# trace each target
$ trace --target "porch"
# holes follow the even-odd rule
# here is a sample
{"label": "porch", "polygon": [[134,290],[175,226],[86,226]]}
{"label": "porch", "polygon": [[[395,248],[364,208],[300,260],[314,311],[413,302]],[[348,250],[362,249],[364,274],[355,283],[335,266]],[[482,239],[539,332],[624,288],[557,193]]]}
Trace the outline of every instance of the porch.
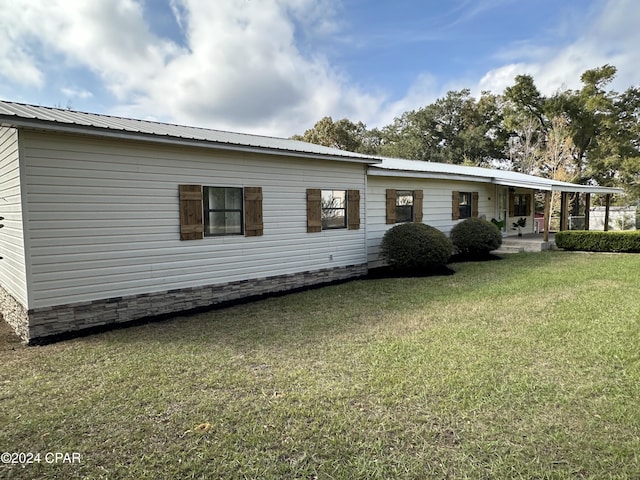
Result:
{"label": "porch", "polygon": [[554,233],[549,233],[546,242],[543,233],[532,233],[528,234],[524,234],[520,237],[516,236],[512,236],[504,237],[501,247],[498,249],[493,251],[494,254],[501,254],[527,252],[538,252],[556,248],[554,237],[555,237]]}

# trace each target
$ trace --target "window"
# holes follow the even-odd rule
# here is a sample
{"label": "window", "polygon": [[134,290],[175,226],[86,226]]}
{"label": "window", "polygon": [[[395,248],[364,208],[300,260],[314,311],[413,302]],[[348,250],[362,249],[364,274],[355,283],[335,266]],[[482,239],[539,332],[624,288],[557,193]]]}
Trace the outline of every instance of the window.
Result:
{"label": "window", "polygon": [[472,214],[472,192],[459,192],[459,219],[471,218]]}
{"label": "window", "polygon": [[398,223],[410,222],[414,220],[414,192],[405,190],[396,190],[396,197],[395,212],[396,210],[395,222]]}
{"label": "window", "polygon": [[243,235],[249,237],[262,236],[264,232],[263,217],[263,198],[262,187],[247,186],[243,188],[217,187],[205,187],[201,185],[183,184],[178,188],[179,201],[180,240],[198,240],[206,236],[235,235]]}
{"label": "window", "polygon": [[347,214],[347,192],[344,190],[322,190],[321,195],[321,204],[322,212],[321,216],[322,220],[322,230],[326,229],[347,228]]}
{"label": "window", "polygon": [[457,220],[461,219],[478,217],[479,213],[478,211],[479,201],[479,192],[466,192],[452,191],[452,220]]}
{"label": "window", "polygon": [[360,194],[359,190],[331,190],[307,189],[307,233],[315,233],[330,229],[339,229],[346,228],[349,230],[356,230],[360,229]]}
{"label": "window", "polygon": [[529,202],[530,194],[515,194],[513,198],[513,216],[522,217],[529,216],[530,212],[529,206]]}
{"label": "window", "polygon": [[409,222],[421,223],[423,218],[423,201],[424,197],[423,190],[404,190],[386,189],[386,224],[391,224]]}
{"label": "window", "polygon": [[230,187],[204,187],[203,196],[204,224],[204,236],[232,235],[243,235],[243,189]]}

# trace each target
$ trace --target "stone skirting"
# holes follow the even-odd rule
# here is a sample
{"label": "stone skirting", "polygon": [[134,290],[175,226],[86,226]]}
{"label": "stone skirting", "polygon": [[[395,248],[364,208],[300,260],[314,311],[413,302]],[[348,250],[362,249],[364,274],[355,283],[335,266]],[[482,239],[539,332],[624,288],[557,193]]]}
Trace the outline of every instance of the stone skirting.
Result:
{"label": "stone skirting", "polygon": [[[22,314],[22,324],[19,317],[19,311],[12,315],[17,319],[9,322],[17,333],[29,344],[45,343],[81,334],[88,329],[93,329],[140,320],[167,317],[175,313],[204,310],[217,305],[254,297],[300,289],[311,286],[339,281],[366,275],[367,264],[357,265],[233,282],[229,283],[127,296],[32,309]],[[28,327],[24,321],[28,317]]]}
{"label": "stone skirting", "polygon": [[18,336],[25,340],[27,340],[29,336],[29,320],[26,308],[1,286],[0,287],[0,313],[2,318],[11,326]]}

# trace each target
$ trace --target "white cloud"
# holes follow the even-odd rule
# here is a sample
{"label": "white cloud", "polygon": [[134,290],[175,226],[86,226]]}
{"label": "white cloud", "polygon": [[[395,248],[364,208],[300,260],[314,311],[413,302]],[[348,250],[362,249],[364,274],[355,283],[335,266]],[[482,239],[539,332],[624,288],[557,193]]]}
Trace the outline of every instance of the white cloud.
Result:
{"label": "white cloud", "polygon": [[437,80],[433,74],[427,73],[422,73],[418,77],[412,84],[405,95],[401,99],[383,104],[379,112],[374,118],[370,126],[381,127],[388,125],[393,122],[394,118],[399,117],[404,113],[427,105],[436,100],[442,93]]}
{"label": "white cloud", "polygon": [[128,108],[137,113],[150,112],[160,116],[165,108],[176,120],[219,128],[285,135],[303,131],[324,115],[340,113],[345,116],[360,114],[363,109],[370,109],[376,100],[361,92],[351,89],[343,78],[320,56],[305,56],[296,45],[296,21],[315,26],[317,33],[330,30],[331,17],[314,2],[309,0],[265,0],[258,2],[251,0],[231,0],[215,3],[205,0],[184,0],[181,6],[188,14],[183,23],[190,50],[170,59],[159,74],[150,79],[144,90],[131,101]]}
{"label": "white cloud", "polygon": [[580,31],[572,42],[554,49],[547,45],[536,45],[534,41],[515,45],[498,53],[498,58],[511,62],[485,73],[479,83],[478,90],[490,90],[495,93],[501,93],[508,85],[513,85],[514,77],[519,74],[531,74],[542,94],[549,95],[563,89],[581,89],[580,77],[586,70],[609,64],[618,67],[618,73],[612,87],[620,91],[638,83],[638,65],[640,65],[640,50],[634,47],[640,44],[640,30],[636,27],[640,22],[640,12],[634,0],[607,0],[599,4],[601,9],[600,14],[592,18],[591,23],[582,26]]}
{"label": "white cloud", "polygon": [[21,5],[16,2],[5,2],[0,9],[0,74],[12,82],[17,83],[21,82],[25,85],[38,88],[44,84],[44,74],[35,64],[35,58],[25,49],[32,40],[29,35],[23,35],[23,30],[19,18],[21,14]]}
{"label": "white cloud", "polygon": [[74,98],[84,99],[93,98],[93,93],[87,90],[79,88],[69,87],[64,87],[60,90],[65,96],[69,97],[69,101]]}
{"label": "white cloud", "polygon": [[[319,55],[312,53],[303,54],[296,44],[296,26],[302,26],[309,35],[325,35],[337,28],[333,18],[332,0],[229,0],[212,2],[208,0],[171,0],[169,6],[185,35],[187,47],[182,47],[170,39],[156,36],[147,25],[140,0],[49,0],[43,3],[11,0],[0,21],[0,26],[13,25],[11,31],[2,38],[6,49],[15,52],[14,57],[0,51],[1,62],[12,72],[11,81],[26,77],[35,86],[42,86],[47,72],[55,67],[45,61],[48,55],[59,56],[65,67],[89,69],[119,101],[114,113],[229,129],[284,135],[302,131],[327,114],[361,117],[361,113],[374,111],[380,103],[377,99],[354,88]],[[34,42],[33,50],[21,51],[15,46],[27,44],[26,39]]]}
{"label": "white cloud", "polygon": [[[90,92],[110,91],[117,101],[110,113],[232,130],[286,136],[304,131],[325,115],[365,122],[371,127],[386,125],[403,112],[424,106],[446,93],[445,89],[461,89],[475,82],[471,79],[443,79],[426,72],[419,76],[401,99],[392,99],[383,91],[366,92],[317,50],[324,40],[347,35],[340,14],[340,0],[165,0],[180,30],[175,39],[154,33],[143,7],[153,8],[152,0],[4,0],[0,14],[0,76],[11,85],[23,85],[34,90],[44,90],[57,78],[56,92],[78,99],[95,99]],[[578,88],[581,72],[608,62],[619,67],[617,87],[624,88],[638,81],[640,30],[635,27],[640,20],[640,11],[631,0],[599,0],[600,15],[589,14],[590,22],[581,28],[574,41],[558,48],[534,39],[504,47],[492,60],[503,66],[488,71],[478,83],[476,95],[483,89],[499,93],[520,73],[531,73],[542,92],[549,95],[559,88]],[[96,85],[67,77],[71,71],[89,73],[101,83]],[[573,29],[579,22],[574,19],[562,23]],[[97,99],[101,105],[112,103],[106,99]]]}

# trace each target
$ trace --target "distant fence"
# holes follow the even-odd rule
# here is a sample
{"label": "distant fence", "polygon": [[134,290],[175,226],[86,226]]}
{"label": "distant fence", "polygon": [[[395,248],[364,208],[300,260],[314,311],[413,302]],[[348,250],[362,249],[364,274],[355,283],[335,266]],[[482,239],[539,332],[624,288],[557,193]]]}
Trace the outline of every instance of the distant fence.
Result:
{"label": "distant fence", "polygon": [[[609,230],[633,230],[640,229],[640,211],[636,206],[630,207],[610,207],[609,220]],[[595,207],[590,210],[590,230],[604,230],[605,207]],[[568,222],[569,224],[569,230],[585,230],[585,216],[569,216]],[[550,217],[550,231],[560,231],[560,217]],[[539,231],[543,231],[543,226],[542,219],[535,219],[540,220]]]}

